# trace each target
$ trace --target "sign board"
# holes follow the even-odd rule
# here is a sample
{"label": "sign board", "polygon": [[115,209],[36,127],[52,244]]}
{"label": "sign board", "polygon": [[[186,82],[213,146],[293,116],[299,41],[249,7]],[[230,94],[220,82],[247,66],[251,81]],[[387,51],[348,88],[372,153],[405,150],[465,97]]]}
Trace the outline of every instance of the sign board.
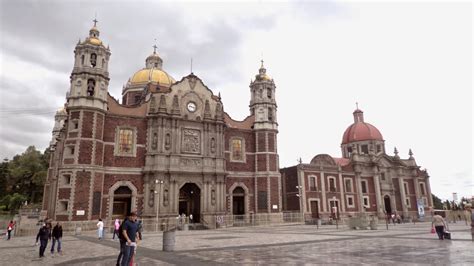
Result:
{"label": "sign board", "polygon": [[278,205],[272,205],[272,209],[276,210],[277,208],[278,210]]}
{"label": "sign board", "polygon": [[420,218],[423,218],[425,216],[424,203],[423,199],[422,198],[418,198],[420,199],[417,199],[417,204],[418,214]]}
{"label": "sign board", "polygon": [[85,210],[77,210],[76,213],[77,216],[80,216],[85,215]]}

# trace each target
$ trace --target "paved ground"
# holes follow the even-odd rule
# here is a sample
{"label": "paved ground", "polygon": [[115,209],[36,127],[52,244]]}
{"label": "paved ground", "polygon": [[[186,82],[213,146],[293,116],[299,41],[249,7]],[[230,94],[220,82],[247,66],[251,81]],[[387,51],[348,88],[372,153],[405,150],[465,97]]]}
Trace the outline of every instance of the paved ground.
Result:
{"label": "paved ground", "polygon": [[[315,226],[301,225],[234,228],[198,231],[177,231],[175,252],[162,252],[162,234],[144,233],[144,240],[137,250],[138,265],[202,265],[225,264],[287,264],[294,265],[309,264],[418,265],[474,265],[474,243],[471,239],[469,227],[462,223],[450,224],[453,240],[440,241],[434,234],[430,234],[430,223],[411,224],[390,225],[388,232],[384,225],[380,225],[379,230],[370,231],[356,230],[348,230],[342,227],[325,226],[317,230]],[[118,250],[118,242],[110,240],[97,241],[93,232],[87,232],[80,236],[66,236],[63,240],[63,254],[53,256],[48,252],[46,258],[38,259],[38,247],[34,245],[34,237],[16,237],[9,241],[4,240],[0,241],[0,265],[114,265]]]}

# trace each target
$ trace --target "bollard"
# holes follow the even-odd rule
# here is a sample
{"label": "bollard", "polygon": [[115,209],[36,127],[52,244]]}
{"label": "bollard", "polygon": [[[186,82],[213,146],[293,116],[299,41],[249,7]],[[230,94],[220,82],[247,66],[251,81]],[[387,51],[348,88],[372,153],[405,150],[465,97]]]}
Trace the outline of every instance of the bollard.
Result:
{"label": "bollard", "polygon": [[175,243],[175,231],[164,231],[163,234],[163,251],[165,251],[169,252],[174,251]]}

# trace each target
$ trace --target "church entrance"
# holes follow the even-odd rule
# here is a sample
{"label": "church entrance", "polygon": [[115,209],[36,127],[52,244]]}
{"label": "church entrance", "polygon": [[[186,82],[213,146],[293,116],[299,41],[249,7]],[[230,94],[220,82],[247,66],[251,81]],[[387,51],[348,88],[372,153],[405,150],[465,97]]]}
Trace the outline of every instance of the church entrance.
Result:
{"label": "church entrance", "polygon": [[[233,200],[232,203],[232,207],[233,209],[232,214],[235,215],[244,215],[245,213],[245,192],[243,188],[241,187],[237,187],[233,190],[232,195]],[[243,219],[243,216],[240,217]]]}
{"label": "church entrance", "polygon": [[197,223],[200,222],[200,189],[196,184],[192,183],[187,183],[180,189],[179,196],[179,214],[185,214],[188,218],[191,213],[193,216],[193,222]]}
{"label": "church entrance", "polygon": [[121,186],[115,190],[114,193],[113,203],[112,216],[113,219],[122,219],[131,212],[132,191],[129,187],[125,186]]}
{"label": "church entrance", "polygon": [[384,198],[384,202],[386,214],[390,214],[392,213],[391,202],[390,197],[387,195],[385,195]]}

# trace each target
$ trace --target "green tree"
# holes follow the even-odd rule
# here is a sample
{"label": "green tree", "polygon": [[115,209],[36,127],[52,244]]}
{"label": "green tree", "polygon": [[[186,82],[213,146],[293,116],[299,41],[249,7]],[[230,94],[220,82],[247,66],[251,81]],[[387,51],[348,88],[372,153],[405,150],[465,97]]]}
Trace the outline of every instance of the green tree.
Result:
{"label": "green tree", "polygon": [[9,162],[8,164],[8,159],[4,159],[4,160],[0,165],[0,195],[6,195],[8,190],[8,185],[7,181],[8,177],[8,168]]}
{"label": "green tree", "polygon": [[8,165],[9,175],[8,182],[11,187],[11,192],[26,196],[26,200],[30,202],[37,202],[41,201],[44,182],[47,175],[49,153],[43,154],[33,146],[29,146],[23,154],[14,156]]}
{"label": "green tree", "polygon": [[443,208],[443,204],[442,200],[433,194],[432,195],[433,202],[434,206],[434,209],[438,209],[442,210]]}

